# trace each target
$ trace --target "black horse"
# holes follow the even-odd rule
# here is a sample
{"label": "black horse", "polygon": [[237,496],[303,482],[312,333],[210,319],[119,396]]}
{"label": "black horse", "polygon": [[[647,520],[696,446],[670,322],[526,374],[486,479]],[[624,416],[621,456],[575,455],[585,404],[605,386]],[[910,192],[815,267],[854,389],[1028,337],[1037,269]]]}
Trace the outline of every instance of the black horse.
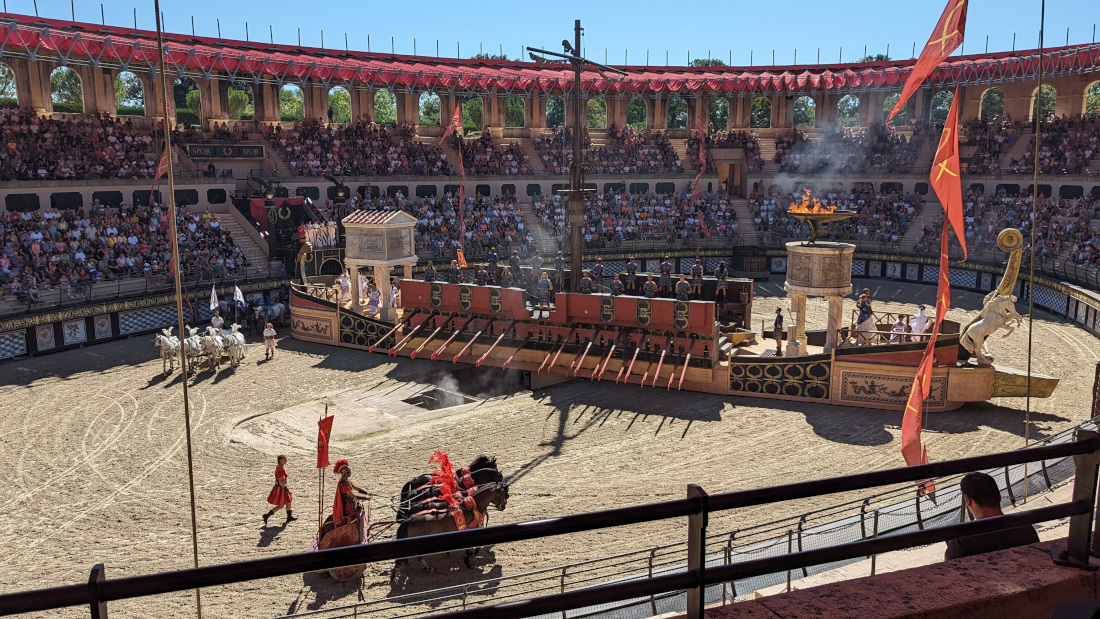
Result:
{"label": "black horse", "polygon": [[[440,486],[422,485],[410,490],[408,494],[403,495],[397,517],[399,521],[404,520],[416,513],[429,509],[437,508],[446,503],[438,500],[440,493]],[[455,494],[459,499],[487,484],[504,482],[503,476],[497,469],[485,468],[470,473],[468,482],[459,482],[459,491]],[[469,487],[464,486],[469,483]]]}
{"label": "black horse", "polygon": [[[496,457],[491,458],[482,454],[476,458],[468,467],[455,471],[455,477],[459,487],[464,487],[463,479],[464,471],[472,475],[475,472],[487,469],[496,470]],[[430,483],[431,474],[423,474],[411,480],[404,485],[401,492],[401,500],[404,504],[412,491]]]}

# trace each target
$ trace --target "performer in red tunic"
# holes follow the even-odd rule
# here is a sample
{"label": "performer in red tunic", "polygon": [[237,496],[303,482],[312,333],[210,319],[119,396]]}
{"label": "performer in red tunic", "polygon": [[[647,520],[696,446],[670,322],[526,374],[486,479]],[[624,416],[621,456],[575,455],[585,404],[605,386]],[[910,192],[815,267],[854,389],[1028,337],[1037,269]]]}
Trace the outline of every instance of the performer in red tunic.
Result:
{"label": "performer in red tunic", "polygon": [[[333,523],[335,527],[340,527],[358,516],[360,509],[358,502],[360,498],[370,500],[369,494],[350,481],[351,470],[347,459],[341,459],[334,464],[334,473],[340,475],[333,506]],[[357,492],[367,496],[356,496]]]}
{"label": "performer in red tunic", "polygon": [[287,458],[284,454],[277,457],[277,466],[275,472],[275,484],[271,490],[267,499],[267,502],[275,506],[262,516],[266,527],[270,517],[285,506],[287,513],[286,524],[297,519],[292,514],[292,495],[286,486],[287,474],[285,468],[287,462]]}

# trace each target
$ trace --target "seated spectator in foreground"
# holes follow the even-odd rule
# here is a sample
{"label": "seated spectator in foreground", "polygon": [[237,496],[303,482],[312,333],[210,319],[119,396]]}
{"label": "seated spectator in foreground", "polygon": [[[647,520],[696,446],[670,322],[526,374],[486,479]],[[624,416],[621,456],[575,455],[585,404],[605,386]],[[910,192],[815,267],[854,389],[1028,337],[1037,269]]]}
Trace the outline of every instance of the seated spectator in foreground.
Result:
{"label": "seated spectator in foreground", "polygon": [[[1033,525],[1024,525],[983,534],[959,537],[948,541],[945,561],[1040,542]],[[975,519],[979,519],[1003,515],[1000,504],[1001,494],[994,479],[985,473],[970,473],[961,480],[960,487],[966,507]]]}

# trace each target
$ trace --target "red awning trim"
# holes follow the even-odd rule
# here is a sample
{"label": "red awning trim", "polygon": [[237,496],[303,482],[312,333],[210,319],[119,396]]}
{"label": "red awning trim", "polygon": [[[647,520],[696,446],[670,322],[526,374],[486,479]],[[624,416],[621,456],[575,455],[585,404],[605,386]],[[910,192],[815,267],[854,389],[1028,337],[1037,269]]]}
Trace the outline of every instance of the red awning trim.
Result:
{"label": "red awning trim", "polygon": [[[319,82],[327,87],[335,83],[351,88],[427,91],[470,94],[492,90],[547,95],[572,91],[573,72],[559,65],[542,66],[525,62],[422,57],[304,48],[165,33],[168,70],[177,76],[240,80],[278,84]],[[752,94],[898,90],[909,73],[914,60],[863,63],[785,67],[661,67],[619,66],[629,74],[621,80],[609,81],[593,70],[582,73],[580,89],[590,96],[652,96],[672,93],[695,97],[702,95],[741,96]],[[0,13],[0,55],[86,66],[141,70],[144,65],[157,69],[155,33],[149,31]],[[1033,79],[1039,63],[1036,50],[950,57],[928,79],[933,88]],[[1057,76],[1094,72],[1100,64],[1100,44],[1053,48],[1044,52],[1044,73]]]}

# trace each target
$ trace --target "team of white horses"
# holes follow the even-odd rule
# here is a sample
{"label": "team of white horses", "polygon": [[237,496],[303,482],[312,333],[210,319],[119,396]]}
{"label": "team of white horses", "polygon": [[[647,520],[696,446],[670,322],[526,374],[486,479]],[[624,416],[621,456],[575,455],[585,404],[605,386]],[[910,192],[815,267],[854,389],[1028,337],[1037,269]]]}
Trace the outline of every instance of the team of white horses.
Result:
{"label": "team of white horses", "polygon": [[169,375],[174,369],[174,365],[182,350],[192,367],[203,365],[208,369],[220,369],[223,356],[227,356],[231,367],[237,368],[247,352],[244,334],[240,333],[240,324],[232,324],[230,330],[220,331],[211,326],[206,327],[206,334],[200,336],[198,328],[188,327],[188,337],[181,342],[172,332],[172,327],[164,329],[155,338],[155,346],[158,350],[163,362],[163,371]]}

